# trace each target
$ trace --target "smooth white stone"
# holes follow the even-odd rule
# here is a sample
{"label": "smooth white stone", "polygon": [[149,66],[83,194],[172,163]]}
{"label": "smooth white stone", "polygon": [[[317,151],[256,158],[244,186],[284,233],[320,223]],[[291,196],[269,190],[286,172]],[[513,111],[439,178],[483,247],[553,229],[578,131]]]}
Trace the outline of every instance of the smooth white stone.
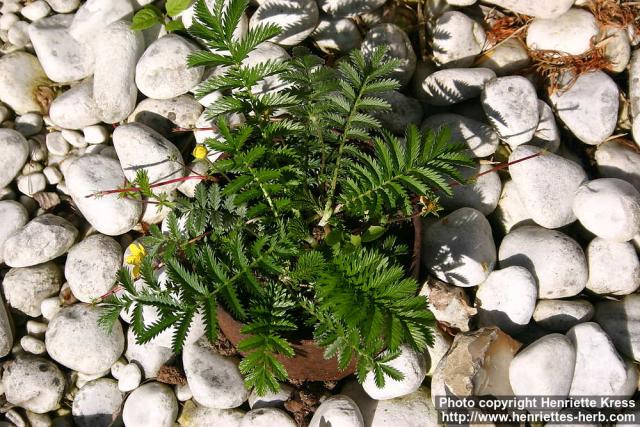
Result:
{"label": "smooth white stone", "polygon": [[294,46],[299,44],[309,36],[316,27],[319,21],[319,11],[318,6],[315,0],[263,0],[248,22],[251,29],[259,24],[275,24],[280,26],[282,30],[280,34],[270,40],[284,46]]}
{"label": "smooth white stone", "polygon": [[439,64],[446,68],[459,67],[468,67],[472,65],[477,55],[479,55],[485,46],[486,39],[486,35],[481,25],[463,13],[458,11],[448,11],[438,17],[433,28],[433,51],[435,61]]}
{"label": "smooth white stone", "polygon": [[545,19],[541,18],[536,18],[531,22],[527,31],[526,43],[529,48],[535,50],[553,50],[572,55],[579,55],[587,51],[591,48],[591,40],[597,36],[599,30],[597,21],[591,13],[584,9],[573,8],[561,15],[554,18]]}
{"label": "smooth white stone", "polygon": [[589,279],[586,288],[598,294],[626,295],[635,292],[640,286],[640,261],[631,242],[617,242],[595,237],[587,247],[586,252],[589,269]]}
{"label": "smooth white stone", "polygon": [[431,115],[426,118],[421,127],[423,131],[430,129],[435,130],[442,126],[447,127],[451,132],[451,140],[463,142],[469,146],[468,155],[475,158],[487,157],[493,154],[496,150],[500,142],[498,134],[489,126],[473,119],[456,114],[447,113]]}

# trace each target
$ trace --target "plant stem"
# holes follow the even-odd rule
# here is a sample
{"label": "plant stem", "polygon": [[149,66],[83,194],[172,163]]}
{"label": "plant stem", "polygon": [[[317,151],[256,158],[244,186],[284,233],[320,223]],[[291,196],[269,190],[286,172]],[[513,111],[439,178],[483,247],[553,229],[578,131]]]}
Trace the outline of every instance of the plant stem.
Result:
{"label": "plant stem", "polygon": [[[190,180],[211,180],[213,177],[206,175],[202,176],[202,175],[191,176],[192,175],[173,179],[152,184],[148,187],[155,188],[179,182],[182,182]],[[135,192],[140,192],[143,190],[139,187],[128,187],[116,189],[105,190],[90,194],[85,196],[86,198],[95,197],[99,197],[112,194]]]}

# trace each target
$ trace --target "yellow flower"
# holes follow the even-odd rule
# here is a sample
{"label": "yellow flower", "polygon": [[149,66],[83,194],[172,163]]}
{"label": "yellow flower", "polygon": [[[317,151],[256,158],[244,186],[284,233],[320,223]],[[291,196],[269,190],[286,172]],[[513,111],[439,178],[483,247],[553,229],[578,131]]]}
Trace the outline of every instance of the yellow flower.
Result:
{"label": "yellow flower", "polygon": [[128,248],[130,253],[125,259],[126,263],[133,266],[133,273],[134,277],[138,277],[140,273],[140,266],[146,253],[145,249],[141,244],[137,243],[131,243]]}
{"label": "yellow flower", "polygon": [[204,145],[198,144],[194,149],[192,153],[195,158],[199,160],[205,159],[206,158],[208,154],[208,150],[207,149]]}

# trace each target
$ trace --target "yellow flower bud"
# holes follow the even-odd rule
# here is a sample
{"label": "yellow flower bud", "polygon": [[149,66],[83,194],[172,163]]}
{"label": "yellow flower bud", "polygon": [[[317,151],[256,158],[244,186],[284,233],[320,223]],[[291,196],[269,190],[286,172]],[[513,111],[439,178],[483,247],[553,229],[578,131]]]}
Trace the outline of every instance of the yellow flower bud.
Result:
{"label": "yellow flower bud", "polygon": [[194,149],[192,154],[196,159],[201,160],[206,158],[208,154],[208,152],[207,148],[203,145],[199,144]]}

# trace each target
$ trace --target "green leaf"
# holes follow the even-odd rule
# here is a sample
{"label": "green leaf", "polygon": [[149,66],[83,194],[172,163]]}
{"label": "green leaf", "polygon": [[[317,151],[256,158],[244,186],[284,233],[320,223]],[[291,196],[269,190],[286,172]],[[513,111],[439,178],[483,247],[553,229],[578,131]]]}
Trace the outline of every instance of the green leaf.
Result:
{"label": "green leaf", "polygon": [[173,18],[175,17],[188,8],[191,4],[193,0],[167,0],[165,6],[168,16]]}
{"label": "green leaf", "polygon": [[184,25],[181,19],[178,18],[165,23],[165,28],[168,32],[172,32],[181,31],[185,29]]}
{"label": "green leaf", "polygon": [[134,16],[130,28],[133,30],[141,31],[152,27],[163,22],[163,18],[162,13],[156,6],[148,5],[138,11]]}
{"label": "green leaf", "polygon": [[375,226],[371,226],[363,233],[362,237],[362,241],[366,243],[374,241],[383,236],[386,231],[385,227],[381,226],[373,225]]}

